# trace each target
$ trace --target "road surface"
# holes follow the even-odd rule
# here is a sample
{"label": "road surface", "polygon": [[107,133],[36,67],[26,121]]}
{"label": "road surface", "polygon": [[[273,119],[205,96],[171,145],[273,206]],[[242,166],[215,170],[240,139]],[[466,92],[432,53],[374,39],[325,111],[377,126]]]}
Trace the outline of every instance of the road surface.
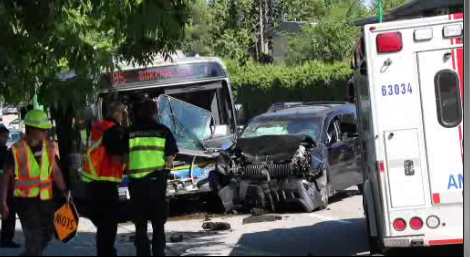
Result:
{"label": "road surface", "polygon": [[[332,199],[330,208],[326,210],[309,214],[302,213],[282,214],[282,220],[274,222],[243,225],[243,219],[249,216],[244,215],[228,216],[219,215],[210,221],[217,222],[228,222],[233,229],[223,232],[207,232],[202,229],[203,220],[202,216],[195,216],[179,217],[168,223],[166,227],[168,238],[177,233],[183,233],[184,241],[180,243],[168,243],[167,254],[173,256],[256,256],[264,255],[281,256],[299,255],[304,256],[342,256],[365,256],[370,255],[368,245],[365,221],[363,217],[362,198],[358,191],[348,189]],[[89,220],[81,220],[79,235],[67,245],[57,242],[53,242],[46,251],[47,256],[95,256],[95,229]],[[428,249],[421,249],[394,251],[389,255],[410,256],[458,256],[463,254],[463,246]],[[133,224],[122,224],[119,229],[119,234],[116,245],[120,256],[129,256],[136,255],[132,241],[134,230]],[[12,250],[0,249],[0,256],[19,255],[22,250]],[[18,240],[22,241],[21,231],[18,231]]]}

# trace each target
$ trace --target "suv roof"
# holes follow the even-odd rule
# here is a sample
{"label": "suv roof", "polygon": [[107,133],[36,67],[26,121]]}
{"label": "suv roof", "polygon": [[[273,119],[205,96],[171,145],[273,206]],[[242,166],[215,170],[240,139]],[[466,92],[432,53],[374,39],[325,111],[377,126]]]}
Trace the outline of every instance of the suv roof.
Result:
{"label": "suv roof", "polygon": [[317,102],[279,102],[274,104],[268,109],[267,113],[273,112],[277,112],[282,111],[288,109],[306,107],[316,107],[319,109],[331,109],[349,104],[348,102],[332,102],[321,101]]}
{"label": "suv roof", "polygon": [[267,118],[297,116],[323,117],[324,118],[330,115],[336,115],[336,113],[344,112],[346,110],[353,112],[357,111],[356,110],[354,105],[346,102],[290,102],[286,103],[279,103],[273,104],[269,110],[265,113],[257,116],[255,119],[260,118],[262,119]]}

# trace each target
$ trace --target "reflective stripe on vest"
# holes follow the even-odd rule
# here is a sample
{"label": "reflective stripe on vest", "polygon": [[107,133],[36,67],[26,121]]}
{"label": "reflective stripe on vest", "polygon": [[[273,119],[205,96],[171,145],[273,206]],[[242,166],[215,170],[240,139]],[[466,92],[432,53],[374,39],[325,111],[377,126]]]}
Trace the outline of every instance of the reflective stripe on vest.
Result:
{"label": "reflective stripe on vest", "polygon": [[107,152],[105,148],[102,144],[103,137],[106,131],[117,125],[112,122],[104,120],[96,124],[93,128],[91,134],[89,147],[87,151],[87,156],[85,160],[84,171],[82,179],[84,182],[101,181],[114,182],[118,183],[122,182],[124,170],[124,167],[122,161],[114,160]]}
{"label": "reflective stripe on vest", "polygon": [[15,144],[12,148],[15,164],[15,177],[14,196],[22,198],[34,198],[39,196],[42,201],[51,200],[53,196],[52,193],[53,185],[51,176],[55,161],[56,149],[55,143],[48,140],[44,140],[42,149],[41,164],[39,165],[30,148],[27,144],[25,140],[22,140]]}
{"label": "reflective stripe on vest", "polygon": [[155,137],[143,137],[141,138],[136,138],[130,139],[129,172],[129,177],[137,179],[142,178],[160,169],[165,168],[166,163],[164,150],[165,148],[166,140],[161,138]]}

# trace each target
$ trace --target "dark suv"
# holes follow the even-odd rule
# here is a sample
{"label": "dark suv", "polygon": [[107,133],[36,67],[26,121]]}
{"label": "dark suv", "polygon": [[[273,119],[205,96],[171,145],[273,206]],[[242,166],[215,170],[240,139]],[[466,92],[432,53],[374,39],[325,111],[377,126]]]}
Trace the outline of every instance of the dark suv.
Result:
{"label": "dark suv", "polygon": [[280,206],[286,203],[298,203],[308,212],[328,207],[328,199],[336,192],[356,185],[362,190],[363,179],[360,164],[360,143],[357,131],[357,118],[355,106],[347,103],[303,102],[296,103],[276,103],[265,113],[250,120],[234,146],[221,154],[217,163],[217,175],[215,179],[215,185],[227,211],[242,208],[249,209],[262,208],[274,211],[278,210]]}

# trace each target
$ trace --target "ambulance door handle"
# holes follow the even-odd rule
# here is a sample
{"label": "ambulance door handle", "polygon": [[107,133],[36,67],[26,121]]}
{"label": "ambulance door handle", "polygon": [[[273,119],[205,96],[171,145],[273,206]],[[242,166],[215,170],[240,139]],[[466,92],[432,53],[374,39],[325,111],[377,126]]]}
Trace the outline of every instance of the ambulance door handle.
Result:
{"label": "ambulance door handle", "polygon": [[450,51],[449,53],[445,53],[444,56],[444,61],[447,61],[451,59],[452,55],[452,54]]}
{"label": "ambulance door handle", "polygon": [[413,176],[415,175],[414,162],[410,160],[406,160],[404,163],[405,175],[408,176]]}

